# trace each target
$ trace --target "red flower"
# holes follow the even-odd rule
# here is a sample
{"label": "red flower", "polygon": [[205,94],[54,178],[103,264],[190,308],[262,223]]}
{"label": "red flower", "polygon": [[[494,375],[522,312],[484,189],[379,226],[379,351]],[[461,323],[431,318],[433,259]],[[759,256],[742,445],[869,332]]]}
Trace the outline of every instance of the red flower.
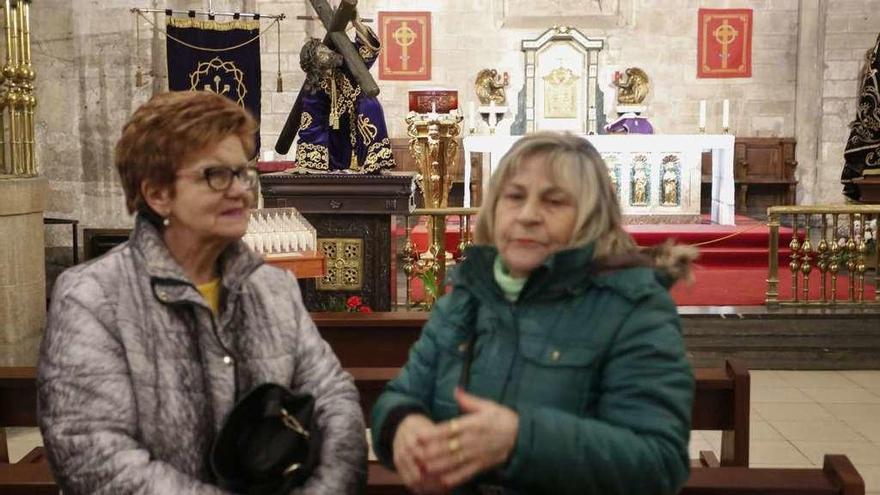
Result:
{"label": "red flower", "polygon": [[358,296],[350,296],[346,302],[346,307],[350,310],[354,311],[360,306],[362,305],[362,299]]}
{"label": "red flower", "polygon": [[364,313],[372,313],[371,307],[363,305],[358,308],[358,310],[359,312]]}

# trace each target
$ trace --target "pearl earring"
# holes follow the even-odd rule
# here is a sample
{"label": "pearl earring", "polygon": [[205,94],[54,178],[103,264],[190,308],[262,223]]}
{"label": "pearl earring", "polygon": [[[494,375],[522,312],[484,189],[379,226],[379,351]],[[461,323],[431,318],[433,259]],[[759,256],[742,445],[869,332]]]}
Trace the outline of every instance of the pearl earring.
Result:
{"label": "pearl earring", "polygon": [[166,217],[167,218],[164,218],[162,222],[163,226],[168,227],[170,224],[170,219]]}

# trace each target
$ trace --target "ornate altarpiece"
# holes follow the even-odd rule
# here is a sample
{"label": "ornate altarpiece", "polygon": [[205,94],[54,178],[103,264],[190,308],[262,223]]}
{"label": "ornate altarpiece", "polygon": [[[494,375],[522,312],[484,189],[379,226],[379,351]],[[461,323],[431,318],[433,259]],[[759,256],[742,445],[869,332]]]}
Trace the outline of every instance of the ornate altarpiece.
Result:
{"label": "ornate altarpiece", "polygon": [[600,112],[601,98],[598,86],[598,73],[599,53],[604,45],[604,40],[588,38],[576,29],[567,27],[553,27],[535,39],[522,41],[522,50],[525,54],[524,119],[526,133],[542,130],[566,130],[581,134],[597,133],[599,128],[598,116]]}

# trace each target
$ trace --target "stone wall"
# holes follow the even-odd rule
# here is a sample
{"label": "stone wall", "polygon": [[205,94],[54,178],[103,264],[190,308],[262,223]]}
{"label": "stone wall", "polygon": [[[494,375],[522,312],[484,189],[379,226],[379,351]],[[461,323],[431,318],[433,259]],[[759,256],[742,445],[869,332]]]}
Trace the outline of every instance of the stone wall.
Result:
{"label": "stone wall", "polygon": [[31,366],[35,364],[46,315],[44,273],[44,252],[33,247],[44,245],[42,225],[43,212],[46,205],[47,180],[41,177],[0,180],[0,366]]}
{"label": "stone wall", "polygon": [[[659,133],[695,133],[700,99],[709,101],[708,132],[720,132],[721,100],[731,100],[731,130],[740,136],[794,136],[799,117],[805,126],[820,126],[812,152],[800,157],[798,173],[804,183],[798,193],[802,202],[841,202],[839,177],[847,122],[854,116],[859,62],[880,29],[880,0],[803,0],[802,4],[822,9],[824,24],[810,35],[825,43],[818,62],[824,69],[823,80],[816,83],[822,99],[821,122],[797,112],[798,50],[804,43],[797,0],[603,0],[601,10],[592,8],[562,16],[558,1],[515,2],[502,0],[360,0],[361,15],[376,19],[378,10],[432,11],[433,80],[421,82],[378,81],[391,137],[403,137],[408,89],[435,86],[457,88],[463,106],[474,99],[473,79],[480,68],[491,67],[510,73],[509,99],[514,102],[523,83],[521,39],[535,37],[554,24],[571,24],[588,36],[602,38],[607,42],[600,59],[600,68],[643,67],[652,79],[648,116]],[[33,57],[37,75],[37,132],[39,168],[50,181],[48,215],[78,218],[84,227],[118,227],[131,225],[112,163],[113,147],[127,116],[153,93],[165,87],[164,41],[142,21],[140,51],[135,42],[131,0],[45,0],[32,4]],[[281,30],[281,67],[285,92],[275,93],[278,40],[273,27],[261,42],[263,93],[262,135],[265,150],[273,145],[304,79],[299,68],[299,48],[309,36],[323,36],[323,29],[317,21],[296,20],[296,16],[312,12],[308,0],[274,1],[250,0],[243,5],[268,14],[286,13]],[[697,8],[754,8],[753,77],[746,79],[696,79]],[[47,230],[48,258],[64,265],[70,259],[68,229],[58,227]],[[144,86],[134,87],[137,52],[147,75]],[[215,10],[241,10],[242,1],[214,0]],[[168,3],[175,8],[204,8],[206,2],[187,0]],[[165,1],[153,0],[139,5],[166,8]]]}

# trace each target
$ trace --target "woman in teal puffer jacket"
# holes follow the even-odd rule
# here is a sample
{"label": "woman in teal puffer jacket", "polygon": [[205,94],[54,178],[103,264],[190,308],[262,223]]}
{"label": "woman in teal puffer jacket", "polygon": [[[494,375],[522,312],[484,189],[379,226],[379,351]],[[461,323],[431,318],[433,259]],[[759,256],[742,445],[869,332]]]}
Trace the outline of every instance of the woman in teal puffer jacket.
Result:
{"label": "woman in teal puffer jacket", "polygon": [[540,133],[520,139],[505,157],[491,179],[475,232],[476,243],[452,276],[453,292],[440,299],[400,375],[388,385],[372,412],[373,445],[379,460],[398,471],[408,487],[416,493],[575,494],[674,494],[689,475],[688,443],[694,381],[685,353],[677,310],[666,289],[677,278],[685,274],[694,254],[692,249],[666,247],[652,258],[640,253],[622,228],[620,210],[604,161],[588,141],[571,135]]}

